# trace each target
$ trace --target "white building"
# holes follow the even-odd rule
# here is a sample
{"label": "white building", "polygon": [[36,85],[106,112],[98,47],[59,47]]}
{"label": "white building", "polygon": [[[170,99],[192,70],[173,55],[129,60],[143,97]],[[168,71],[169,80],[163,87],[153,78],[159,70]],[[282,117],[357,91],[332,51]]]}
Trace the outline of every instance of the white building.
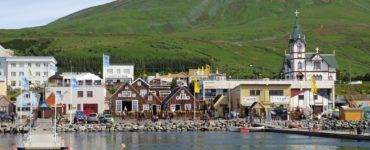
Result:
{"label": "white building", "polygon": [[[316,48],[315,52],[308,52],[306,48],[306,39],[300,30],[300,26],[298,22],[298,12],[296,11],[296,16],[292,34],[291,35],[289,41],[289,54],[285,54],[284,63],[282,72],[285,79],[293,81],[291,89],[291,107],[298,107],[307,109],[312,111],[315,113],[319,113],[324,112],[334,107],[335,101],[335,92],[336,70],[338,67],[337,62],[335,57],[335,53],[331,54],[321,54],[318,48]],[[314,84],[313,81],[316,81],[317,92],[312,92],[312,88]]]}
{"label": "white building", "polygon": [[16,97],[16,113],[18,117],[30,116],[31,112],[30,108],[31,109],[32,107],[32,114],[38,108],[39,100],[38,100],[40,96],[37,94],[33,92],[28,91],[24,91],[24,92]]}
{"label": "white building", "polygon": [[336,70],[338,67],[335,57],[335,54],[321,54],[317,47],[314,53],[306,51],[306,40],[305,36],[301,33],[300,26],[298,23],[298,18],[297,16],[293,27],[293,31],[290,37],[289,42],[289,54],[285,54],[283,74],[285,79],[309,80],[313,77],[317,80],[336,80]]}
{"label": "white building", "polygon": [[134,65],[116,65],[112,64],[114,65],[110,65],[107,67],[103,67],[103,80],[104,80],[106,84],[123,83],[130,83],[133,81],[134,77]]}
{"label": "white building", "polygon": [[[106,93],[106,89],[102,83],[102,79],[94,74],[88,73],[81,73],[77,74],[73,73],[64,73],[60,75],[55,75],[49,78],[50,85],[47,88],[46,92],[46,96],[48,96],[52,93],[55,94],[57,93],[61,95],[61,100],[58,104],[63,106],[66,110],[63,111],[63,114],[73,113],[77,110],[82,110],[85,114],[96,113],[103,113],[108,107],[105,101]],[[78,87],[75,89],[72,88],[70,84],[71,82],[71,77],[74,77],[78,82]]]}
{"label": "white building", "polygon": [[0,57],[0,78],[2,77],[7,79],[7,85],[13,88],[20,88],[21,84],[20,81],[22,76],[27,77],[31,84],[31,86],[39,86],[43,84],[49,77],[55,74],[57,70],[56,67],[57,62],[54,57],[44,56],[15,56],[13,57]]}

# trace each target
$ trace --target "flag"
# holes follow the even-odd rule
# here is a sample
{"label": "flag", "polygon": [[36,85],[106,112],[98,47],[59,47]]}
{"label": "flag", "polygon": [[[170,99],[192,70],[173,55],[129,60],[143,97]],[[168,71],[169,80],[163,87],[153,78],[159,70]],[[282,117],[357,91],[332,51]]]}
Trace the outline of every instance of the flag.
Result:
{"label": "flag", "polygon": [[200,93],[200,87],[198,82],[195,78],[193,81],[194,93]]}
{"label": "flag", "polygon": [[29,67],[28,72],[28,73],[30,77],[33,76],[32,73],[31,69]]}
{"label": "flag", "polygon": [[311,76],[311,92],[315,94],[317,94],[318,88],[317,90],[316,78],[313,76]]}
{"label": "flag", "polygon": [[103,54],[103,67],[109,67],[110,63],[110,56],[108,55]]}
{"label": "flag", "polygon": [[73,76],[72,75],[71,82],[71,86],[73,91],[76,91],[78,88],[78,83],[77,79]]}
{"label": "flag", "polygon": [[62,99],[62,97],[61,93],[57,92],[56,91],[55,97],[56,103],[61,103]]}
{"label": "flag", "polygon": [[29,80],[24,76],[22,76],[21,79],[21,85],[23,90],[29,90]]}
{"label": "flag", "polygon": [[55,95],[56,94],[52,93],[47,97],[46,102],[49,106],[50,106],[54,107],[55,103]]}

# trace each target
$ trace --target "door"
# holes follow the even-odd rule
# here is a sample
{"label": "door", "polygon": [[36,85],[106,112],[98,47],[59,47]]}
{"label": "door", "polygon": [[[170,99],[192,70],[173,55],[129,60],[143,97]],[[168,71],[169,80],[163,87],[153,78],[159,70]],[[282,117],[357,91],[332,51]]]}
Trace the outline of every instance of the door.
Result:
{"label": "door", "polygon": [[323,106],[314,105],[313,108],[313,113],[316,114],[321,114],[323,111]]}
{"label": "door", "polygon": [[157,115],[157,105],[153,105],[152,108],[153,115]]}
{"label": "door", "polygon": [[88,115],[92,113],[98,113],[98,104],[83,104],[83,111],[85,115]]}
{"label": "door", "polygon": [[132,102],[130,101],[122,101],[122,111],[128,111],[128,112],[132,110]]}

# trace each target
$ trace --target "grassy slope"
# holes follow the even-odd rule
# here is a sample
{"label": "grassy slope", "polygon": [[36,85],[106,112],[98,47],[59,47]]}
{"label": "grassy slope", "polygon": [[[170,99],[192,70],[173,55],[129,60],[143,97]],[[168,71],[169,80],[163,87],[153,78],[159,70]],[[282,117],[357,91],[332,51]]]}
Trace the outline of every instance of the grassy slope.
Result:
{"label": "grassy slope", "polygon": [[[292,29],[293,16],[292,12],[296,9],[301,10],[300,20],[303,31],[306,35],[310,52],[316,47],[320,47],[322,52],[330,53],[335,49],[341,71],[348,71],[351,66],[351,73],[358,74],[369,73],[370,59],[370,9],[370,2],[366,0],[355,0],[351,1],[341,0],[326,3],[321,0],[307,0],[303,1],[289,0],[133,0],[115,2],[87,9],[60,19],[46,26],[28,29],[0,31],[0,41],[4,42],[16,38],[51,38],[55,40],[46,48],[51,51],[57,49],[67,53],[58,53],[62,55],[100,55],[105,50],[109,50],[110,54],[123,59],[133,58],[176,59],[196,56],[196,57],[213,59],[216,66],[223,70],[238,76],[250,75],[251,68],[246,67],[253,63],[261,73],[270,76],[279,72],[281,68],[283,52],[287,47],[287,40]],[[166,49],[153,47],[153,45],[166,45]]]}

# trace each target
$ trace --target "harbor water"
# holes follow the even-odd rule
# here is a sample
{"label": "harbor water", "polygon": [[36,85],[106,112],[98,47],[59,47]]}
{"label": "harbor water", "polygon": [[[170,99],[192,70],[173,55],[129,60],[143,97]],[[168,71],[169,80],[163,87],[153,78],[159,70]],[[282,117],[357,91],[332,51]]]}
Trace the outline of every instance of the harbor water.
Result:
{"label": "harbor water", "polygon": [[[230,132],[146,132],[117,132],[115,133],[100,132],[96,133],[60,133],[61,137],[75,150],[119,150],[123,142],[128,150],[155,150],[153,149],[169,150],[208,149],[212,150],[239,149],[280,149],[285,150],[294,149],[317,150],[346,149],[356,150],[357,149],[370,149],[370,142],[366,141],[360,141],[344,139],[330,138],[314,137],[289,134],[261,132],[257,132],[246,134]],[[0,150],[9,150],[18,140],[22,138],[22,135],[2,134],[0,136]]]}

